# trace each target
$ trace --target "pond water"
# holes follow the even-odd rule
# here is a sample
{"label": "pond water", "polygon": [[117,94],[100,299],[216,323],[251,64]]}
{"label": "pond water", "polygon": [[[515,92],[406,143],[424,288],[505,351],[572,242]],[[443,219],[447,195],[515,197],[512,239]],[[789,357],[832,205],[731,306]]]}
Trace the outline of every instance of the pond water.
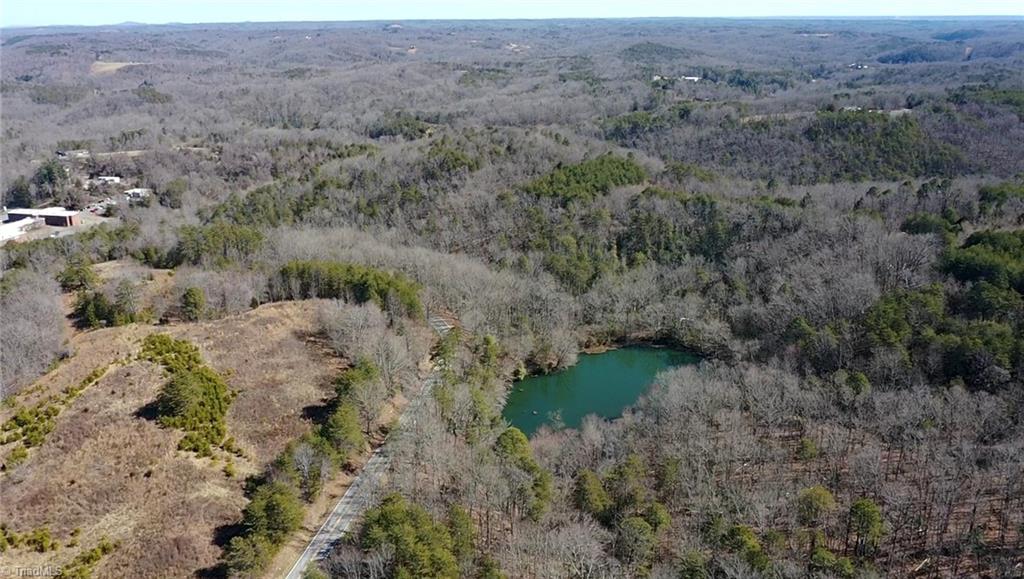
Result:
{"label": "pond water", "polygon": [[593,414],[606,418],[618,418],[625,408],[633,404],[652,384],[657,373],[671,367],[699,362],[700,358],[692,354],[666,348],[638,347],[626,347],[597,354],[582,354],[575,366],[556,373],[530,377],[514,384],[503,411],[503,417],[530,437],[541,425],[561,425],[572,428],[578,427],[586,415]]}

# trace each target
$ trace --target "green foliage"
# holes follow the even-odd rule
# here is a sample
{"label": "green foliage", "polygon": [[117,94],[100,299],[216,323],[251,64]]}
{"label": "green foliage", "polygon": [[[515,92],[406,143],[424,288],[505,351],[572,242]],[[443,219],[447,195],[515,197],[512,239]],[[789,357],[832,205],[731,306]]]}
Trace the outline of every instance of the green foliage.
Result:
{"label": "green foliage", "polygon": [[189,287],[184,291],[181,301],[181,309],[183,318],[190,321],[196,321],[202,318],[206,309],[206,299],[204,291],[200,288],[196,287]]}
{"label": "green foliage", "polygon": [[76,326],[87,329],[108,326],[119,326],[142,320],[141,312],[137,311],[135,303],[126,298],[130,295],[122,290],[118,293],[121,299],[112,302],[103,292],[83,290],[77,294],[73,312]]}
{"label": "green foliage", "polygon": [[288,295],[293,298],[311,297],[339,299],[348,299],[361,303],[372,301],[383,309],[388,308],[391,300],[401,308],[401,314],[417,317],[422,315],[422,305],[419,298],[420,287],[416,283],[399,273],[393,273],[367,266],[349,263],[325,261],[291,261],[282,267],[278,275],[279,287],[278,298]]}
{"label": "green foliage", "polygon": [[855,552],[857,556],[865,556],[873,552],[884,533],[884,522],[881,509],[875,502],[867,498],[862,498],[855,501],[851,506],[849,510],[850,529],[857,537]]}
{"label": "green foliage", "polygon": [[626,144],[635,142],[639,138],[647,134],[668,127],[669,123],[664,118],[646,111],[637,111],[608,119],[603,124],[605,138]]}
{"label": "green foliage", "polygon": [[643,519],[648,522],[652,529],[656,533],[668,527],[671,523],[671,517],[667,508],[659,502],[651,501],[643,512]]}
{"label": "green foliage", "polygon": [[11,208],[29,208],[33,205],[33,200],[29,181],[23,176],[18,176],[9,187],[6,194],[7,206]]}
{"label": "green foliage", "polygon": [[639,455],[631,454],[621,463],[615,466],[608,475],[604,485],[608,490],[614,505],[615,512],[619,514],[640,513],[647,501],[647,491],[645,483],[646,468]]}
{"label": "green foliage", "polygon": [[676,162],[667,164],[666,173],[672,177],[675,181],[680,182],[691,178],[703,183],[711,183],[718,180],[718,175],[712,171],[693,164]]}
{"label": "green foliage", "polygon": [[747,563],[755,570],[762,573],[768,570],[771,565],[771,560],[765,552],[755,532],[750,527],[743,525],[734,525],[729,530],[724,539],[725,546],[740,554]]}
{"label": "green foliage", "polygon": [[803,525],[810,527],[816,527],[822,524],[824,520],[836,507],[835,500],[831,492],[822,486],[817,485],[803,490],[798,494],[796,502],[797,520]]}
{"label": "green foliage", "polygon": [[10,451],[4,464],[5,468],[11,469],[28,458],[28,448],[41,446],[45,442],[47,435],[53,431],[56,426],[56,417],[87,388],[96,383],[107,372],[107,366],[94,368],[78,385],[68,386],[58,395],[48,396],[31,407],[17,407],[12,417],[5,421],[0,429],[5,434],[0,440],[0,445],[21,441],[21,443]]}
{"label": "green foliage", "polygon": [[272,482],[258,487],[243,512],[243,524],[246,528],[247,535],[262,537],[272,544],[279,545],[293,532],[298,529],[302,522],[303,516],[302,504],[294,488],[284,483]]}
{"label": "green foliage", "polygon": [[267,186],[258,188],[243,196],[233,194],[211,212],[208,220],[214,223],[223,222],[252,227],[276,227],[303,222],[304,218],[318,208],[325,207],[327,200],[326,195],[316,187],[311,190],[305,190],[296,196],[290,196],[279,187]]}
{"label": "green foliage", "polygon": [[264,238],[263,234],[253,227],[219,221],[209,225],[201,226],[185,226],[179,229],[179,241],[175,251],[178,261],[195,265],[209,263],[219,267],[224,267],[233,263],[250,260],[263,248]]}
{"label": "green foliage", "polygon": [[556,237],[544,257],[544,266],[561,283],[575,295],[582,295],[592,286],[601,275],[611,272],[619,263],[614,258],[614,254],[600,247],[596,247],[567,233]]}
{"label": "green foliage", "polygon": [[105,537],[101,537],[96,546],[91,549],[83,551],[73,558],[69,564],[62,567],[60,576],[73,579],[89,579],[96,567],[104,557],[117,549],[118,543],[112,542]]}
{"label": "green foliage", "polygon": [[1020,119],[1024,120],[1024,89],[1018,88],[999,88],[986,85],[980,86],[964,86],[951,93],[950,100],[957,104],[965,104],[970,102],[990,104],[1008,107],[1016,113]]}
{"label": "green foliage", "polygon": [[986,214],[1001,209],[1003,205],[1012,199],[1024,200],[1024,182],[1004,182],[998,184],[982,186],[979,190],[979,199],[982,212]]}
{"label": "green foliage", "polygon": [[551,474],[542,468],[534,457],[527,437],[518,429],[514,427],[509,427],[499,435],[495,443],[495,451],[498,456],[508,461],[531,476],[533,481],[531,487],[531,498],[528,508],[528,516],[534,520],[538,520],[547,509],[552,496],[552,487]]}
{"label": "green foliage", "polygon": [[185,340],[177,340],[166,334],[155,333],[149,335],[145,338],[139,355],[140,359],[146,360],[163,366],[172,374],[191,371],[201,367],[203,363],[201,356],[197,347]]}
{"label": "green foliage", "polygon": [[905,219],[900,228],[903,232],[914,235],[933,234],[937,235],[947,243],[953,243],[957,229],[955,224],[950,222],[942,216],[931,213],[917,213]]}
{"label": "green foliage", "polygon": [[498,564],[493,558],[485,554],[480,559],[477,565],[477,571],[474,579],[507,579],[506,575],[502,573]]}
{"label": "green foliage", "polygon": [[631,61],[642,62],[670,61],[685,58],[691,57],[698,54],[692,50],[668,46],[663,44],[648,41],[632,45],[623,50],[620,54],[623,59]]}
{"label": "green foliage", "polygon": [[653,554],[655,545],[655,531],[647,521],[640,517],[628,517],[619,524],[615,551],[619,558],[631,564],[642,567],[648,562]]}
{"label": "green foliage", "polygon": [[69,260],[67,267],[58,274],[58,280],[63,290],[68,291],[75,291],[92,290],[98,285],[99,279],[93,270],[90,263],[84,257],[79,256]]}
{"label": "green foliage", "polygon": [[706,556],[698,551],[690,551],[681,557],[677,563],[678,575],[679,579],[709,579],[711,575],[708,569]]}
{"label": "green foliage", "polygon": [[181,208],[184,195],[188,188],[188,182],[183,178],[179,177],[170,181],[157,191],[158,200],[160,205],[173,209],[177,209]]}
{"label": "green foliage", "polygon": [[1016,291],[1024,293],[1024,229],[1015,231],[982,231],[971,234],[961,248],[954,248],[948,252],[942,266],[945,270],[961,281],[977,281],[984,280],[1001,287],[1013,287]]}
{"label": "green foliage", "polygon": [[33,86],[30,91],[30,98],[35,104],[50,105],[54,105],[62,107],[67,107],[85,98],[88,93],[87,87],[75,85],[48,84]]}
{"label": "green foliage", "polygon": [[492,83],[509,79],[512,75],[508,70],[501,68],[479,67],[474,67],[462,74],[458,80],[458,84],[466,86],[480,86],[486,83]]}
{"label": "green foliage", "polygon": [[369,128],[368,135],[375,139],[387,136],[400,136],[407,140],[414,140],[425,136],[430,128],[429,124],[420,120],[417,116],[403,111],[383,115],[376,123]]}
{"label": "green foliage", "polygon": [[43,526],[35,529],[23,536],[23,541],[26,546],[39,553],[44,553],[55,550],[59,547],[59,543],[54,540],[48,527]]}
{"label": "green foliage", "polygon": [[194,370],[174,373],[161,391],[157,399],[157,409],[160,416],[159,421],[164,427],[178,428],[186,431],[186,435],[179,444],[180,449],[205,454],[210,453],[210,447],[219,445],[226,437],[226,427],[225,418],[231,398],[227,387],[220,375],[204,366]]}
{"label": "green foliage", "polygon": [[365,549],[376,549],[389,544],[394,550],[394,575],[399,577],[459,578],[459,569],[450,532],[444,525],[434,520],[422,507],[410,503],[401,495],[393,494],[384,498],[380,505],[366,512],[360,538],[360,544]]}
{"label": "green foliage", "polygon": [[145,83],[132,91],[135,95],[144,102],[150,104],[165,104],[170,102],[173,100],[171,96],[161,92],[151,85]]}
{"label": "green foliage", "polygon": [[820,453],[819,448],[811,438],[802,437],[799,441],[797,451],[797,458],[802,461],[806,462],[814,459],[818,457]]}
{"label": "green foliage", "polygon": [[232,575],[239,576],[245,576],[256,575],[265,568],[272,558],[277,548],[264,536],[257,534],[247,534],[237,536],[231,539],[224,551],[222,557],[225,566]]}
{"label": "green foliage", "polygon": [[20,464],[26,460],[28,456],[27,448],[23,445],[18,445],[13,448],[8,455],[4,465],[5,469],[8,470]]}
{"label": "green foliage", "polygon": [[819,171],[835,180],[863,180],[873,178],[899,179],[904,176],[941,175],[953,175],[966,164],[960,152],[948,145],[936,142],[925,133],[916,120],[909,116],[892,117],[881,113],[842,110],[820,112],[804,133],[805,137],[821,151],[815,158]]}
{"label": "green foliage", "polygon": [[333,411],[321,429],[321,434],[343,461],[347,461],[352,455],[362,449],[365,445],[365,440],[360,423],[359,414],[355,405],[350,400],[342,400]]}
{"label": "green foliage", "polygon": [[203,363],[197,348],[186,341],[175,339],[163,334],[152,334],[144,340],[140,358],[160,364],[170,373],[171,377],[161,390],[155,403],[159,421],[162,426],[185,430],[186,434],[179,444],[179,449],[206,455],[211,454],[211,447],[219,446],[225,439],[227,428],[225,418],[232,396],[222,377]]}
{"label": "green foliage", "polygon": [[858,371],[848,373],[846,384],[856,396],[863,396],[870,392],[871,388],[871,384],[865,373]]}
{"label": "green foliage", "polygon": [[565,203],[576,200],[588,202],[618,186],[640,184],[647,178],[644,169],[631,158],[624,158],[610,154],[606,154],[578,164],[559,167],[552,172],[529,183],[522,188],[525,192],[541,197],[554,197]]}
{"label": "green foliage", "polygon": [[472,519],[468,511],[464,508],[457,504],[451,506],[448,511],[447,523],[452,539],[452,552],[462,568],[467,568],[472,562],[475,552],[475,531]]}
{"label": "green foliage", "polygon": [[853,564],[849,558],[843,557],[838,557],[822,546],[818,546],[812,551],[810,566],[812,570],[829,573],[835,576],[845,578],[853,578],[855,571]]}
{"label": "green foliage", "polygon": [[353,390],[361,385],[380,378],[380,370],[370,359],[363,357],[359,357],[352,366],[341,373],[335,381],[335,389],[339,400],[345,400],[352,394]]}
{"label": "green foliage", "polygon": [[584,468],[577,477],[574,495],[575,504],[578,509],[591,515],[600,520],[604,520],[609,510],[612,506],[612,502],[602,483],[601,479],[592,471]]}
{"label": "green foliage", "polygon": [[459,175],[476,171],[481,167],[480,159],[471,156],[464,151],[451,145],[447,139],[444,138],[431,143],[423,162],[424,177],[429,180],[449,180]]}
{"label": "green foliage", "polygon": [[905,347],[915,332],[921,333],[926,328],[933,328],[939,325],[945,315],[946,303],[942,287],[936,284],[919,290],[902,290],[885,295],[869,309],[865,316],[864,325],[872,341],[877,344],[898,347]]}

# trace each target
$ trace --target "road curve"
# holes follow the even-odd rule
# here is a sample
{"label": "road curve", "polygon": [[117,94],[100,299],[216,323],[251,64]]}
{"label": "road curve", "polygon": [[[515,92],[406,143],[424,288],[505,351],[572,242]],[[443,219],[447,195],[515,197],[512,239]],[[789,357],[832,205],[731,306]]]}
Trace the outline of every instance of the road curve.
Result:
{"label": "road curve", "polygon": [[[352,526],[373,503],[382,478],[390,466],[390,459],[386,450],[388,440],[375,450],[363,468],[339,500],[330,514],[285,577],[289,579],[301,579],[307,567],[329,555],[334,545],[344,537]],[[399,418],[399,427],[414,419],[424,405],[434,386],[439,380],[439,372],[435,369],[425,380],[417,396],[413,399]],[[452,325],[441,318],[432,317],[427,321],[431,327],[442,336],[452,329]]]}

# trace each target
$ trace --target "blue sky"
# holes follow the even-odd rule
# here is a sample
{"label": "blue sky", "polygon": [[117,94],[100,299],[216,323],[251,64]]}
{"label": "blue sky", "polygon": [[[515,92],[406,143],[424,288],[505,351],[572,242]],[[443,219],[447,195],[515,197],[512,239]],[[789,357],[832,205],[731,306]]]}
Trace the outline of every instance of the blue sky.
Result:
{"label": "blue sky", "polygon": [[857,2],[838,2],[790,0],[685,1],[661,0],[506,0],[498,1],[474,0],[196,0],[0,0],[0,26],[99,25],[131,21],[144,23],[345,20],[479,19],[506,18],[556,18],[579,17],[602,18],[624,17],[865,16],[962,15],[1024,15],[1024,0],[861,0]]}

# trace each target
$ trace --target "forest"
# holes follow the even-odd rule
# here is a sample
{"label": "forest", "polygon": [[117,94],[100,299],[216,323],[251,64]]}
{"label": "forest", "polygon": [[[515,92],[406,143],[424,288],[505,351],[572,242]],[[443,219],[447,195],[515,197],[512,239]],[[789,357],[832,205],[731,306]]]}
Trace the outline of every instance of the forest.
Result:
{"label": "forest", "polygon": [[[1024,574],[1024,25],[1019,19],[923,20],[604,20],[182,25],[0,30],[3,206],[88,209],[119,191],[95,181],[113,175],[152,194],[107,205],[100,223],[0,246],[1,493],[14,487],[63,419],[83,412],[75,399],[123,362],[101,368],[78,386],[30,405],[51,374],[86,354],[74,339],[122,328],[147,332],[135,345],[160,391],[133,419],[181,434],[177,450],[216,463],[244,494],[217,544],[217,565],[193,564],[197,577],[270,577],[273,563],[335,475],[358,475],[360,451],[386,434],[391,471],[357,529],[304,574],[309,578],[482,578],[1009,577]],[[261,454],[240,447],[229,416],[243,402],[204,333],[190,342],[179,333],[231,324],[271,307],[315,303],[315,339],[334,361],[326,394],[290,439]],[[516,380],[573,366],[581,352],[628,344],[654,344],[700,354],[702,363],[662,372],[646,395],[614,421],[589,416],[579,428],[544,428],[528,438],[500,415]],[[410,396],[420,359],[430,357],[441,376],[415,421],[378,425],[390,399]],[[51,553],[50,537],[13,518],[0,527],[0,561],[14,553]],[[119,544],[96,536],[68,568],[85,577],[118,575],[102,562]],[[427,345],[425,322],[442,314],[455,329]],[[151,568],[140,576],[174,576],[193,562],[176,560],[173,572]],[[106,275],[111,263],[142,273],[117,280]],[[189,557],[179,545],[154,544],[151,552]]]}

